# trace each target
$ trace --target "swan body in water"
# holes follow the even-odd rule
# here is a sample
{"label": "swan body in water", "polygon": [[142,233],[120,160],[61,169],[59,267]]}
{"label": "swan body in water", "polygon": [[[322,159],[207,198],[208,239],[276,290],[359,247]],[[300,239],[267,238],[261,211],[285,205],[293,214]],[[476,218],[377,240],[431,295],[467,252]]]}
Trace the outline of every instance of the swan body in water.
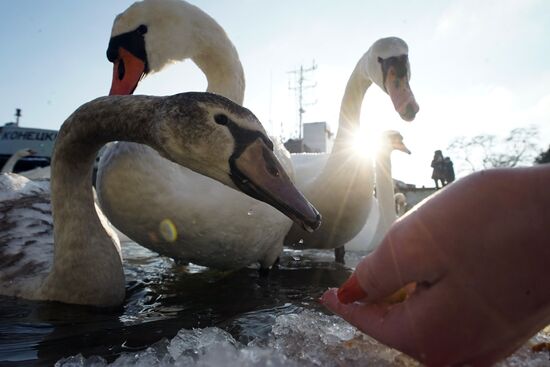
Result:
{"label": "swan body in water", "polygon": [[[103,210],[113,225],[139,244],[164,255],[205,266],[226,269],[239,268],[257,262],[264,268],[270,268],[282,250],[284,237],[293,222],[270,206],[228,188],[218,182],[170,162],[149,147],[132,143],[120,143],[108,147],[100,160],[97,184],[99,201]],[[145,0],[132,5],[115,19],[107,53],[108,59],[114,63],[111,94],[131,94],[144,74],[161,71],[168,64],[190,58],[204,73],[208,82],[207,90],[224,96],[239,104],[243,103],[245,83],[243,70],[236,50],[221,26],[199,8],[180,0]],[[291,178],[294,174],[288,153],[282,144],[275,142],[274,152]],[[162,234],[163,223],[168,222],[174,235],[166,239]]]}
{"label": "swan body in water", "polygon": [[376,199],[372,200],[372,204],[371,211],[365,225],[357,235],[345,245],[346,250],[363,251],[373,251],[378,245],[393,223],[397,219],[396,202],[396,197],[392,175],[391,162],[391,153],[395,150],[410,154],[410,150],[404,144],[402,135],[398,132],[393,130],[383,132],[380,151],[376,154],[375,170]]}
{"label": "swan body in water", "polygon": [[207,93],[185,93],[169,97],[127,96],[102,97],[82,105],[64,123],[57,138],[52,158],[51,197],[51,209],[48,202],[47,182],[34,182],[15,174],[0,175],[0,294],[31,299],[100,306],[117,306],[124,300],[125,286],[119,243],[94,205],[91,181],[93,163],[100,147],[111,141],[130,141],[151,146],[166,158],[209,176],[232,188],[267,202],[310,229],[319,227],[319,215],[295,188],[272,152],[272,145],[260,123],[251,112],[223,97]]}
{"label": "swan body in water", "polygon": [[323,217],[323,224],[319,230],[314,233],[307,233],[294,224],[285,239],[285,245],[300,248],[318,248],[325,249],[334,248],[337,261],[343,262],[343,246],[358,234],[365,224],[368,217],[373,197],[374,175],[372,161],[357,152],[354,147],[355,137],[359,130],[361,107],[366,91],[373,83],[377,85],[390,96],[395,108],[403,120],[412,121],[419,109],[409,85],[410,73],[407,44],[399,38],[390,37],[377,40],[358,62],[348,81],[341,105],[338,130],[332,151],[327,155],[325,167],[317,174],[313,176],[308,165],[318,166],[321,158],[309,155],[291,155],[292,160],[295,164],[296,179],[297,185],[320,212]]}

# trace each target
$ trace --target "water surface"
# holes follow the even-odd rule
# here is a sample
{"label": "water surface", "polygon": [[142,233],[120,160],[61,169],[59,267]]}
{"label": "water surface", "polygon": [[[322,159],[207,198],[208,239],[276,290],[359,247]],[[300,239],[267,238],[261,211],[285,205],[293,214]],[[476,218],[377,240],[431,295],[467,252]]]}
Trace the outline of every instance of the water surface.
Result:
{"label": "water surface", "polygon": [[[279,268],[273,270],[267,278],[260,277],[257,270],[252,267],[233,272],[221,272],[193,265],[178,264],[171,260],[157,255],[133,243],[124,243],[123,248],[127,286],[127,296],[122,307],[109,310],[47,302],[34,302],[0,296],[0,366],[66,365],[105,365],[113,362],[117,365],[226,365],[228,361],[236,365],[284,365],[311,366],[364,365],[413,366],[417,364],[405,356],[378,343],[326,311],[316,300],[329,287],[335,287],[345,281],[361,257],[356,253],[347,253],[345,266],[335,263],[331,251],[284,251]],[[508,366],[550,366],[549,353],[534,353],[526,346],[502,364]],[[550,333],[540,333],[531,343],[550,340]]]}

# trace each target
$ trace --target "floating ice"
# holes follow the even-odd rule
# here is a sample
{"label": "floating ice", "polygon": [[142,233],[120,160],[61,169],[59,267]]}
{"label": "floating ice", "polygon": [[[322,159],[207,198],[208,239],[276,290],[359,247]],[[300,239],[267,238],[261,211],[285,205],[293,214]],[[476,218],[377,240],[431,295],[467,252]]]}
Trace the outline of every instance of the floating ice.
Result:
{"label": "floating ice", "polygon": [[[420,366],[417,362],[361,333],[338,317],[299,308],[296,312],[280,315],[276,317],[269,333],[265,337],[258,336],[246,345],[236,341],[232,335],[220,328],[212,327],[191,330],[183,329],[171,340],[163,339],[145,350],[135,353],[124,353],[110,365],[105,359],[96,356],[87,358],[78,355],[63,359],[55,364],[60,367],[149,366],[167,367],[172,366],[195,366],[199,367],[238,366],[250,367],[257,366],[352,366]],[[513,355],[496,366],[503,367],[530,366],[540,367],[549,365],[549,352],[534,353],[529,347],[536,343],[550,342],[549,330],[540,333]]]}

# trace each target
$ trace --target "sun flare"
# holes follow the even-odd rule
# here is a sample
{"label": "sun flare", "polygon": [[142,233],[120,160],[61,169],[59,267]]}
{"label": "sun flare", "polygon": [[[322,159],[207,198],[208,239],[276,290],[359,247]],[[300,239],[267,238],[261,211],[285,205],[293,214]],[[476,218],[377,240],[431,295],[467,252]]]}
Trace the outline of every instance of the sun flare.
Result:
{"label": "sun flare", "polygon": [[367,157],[374,158],[380,148],[380,139],[375,139],[372,134],[367,134],[363,132],[358,132],[355,136],[352,144],[355,151],[362,156]]}

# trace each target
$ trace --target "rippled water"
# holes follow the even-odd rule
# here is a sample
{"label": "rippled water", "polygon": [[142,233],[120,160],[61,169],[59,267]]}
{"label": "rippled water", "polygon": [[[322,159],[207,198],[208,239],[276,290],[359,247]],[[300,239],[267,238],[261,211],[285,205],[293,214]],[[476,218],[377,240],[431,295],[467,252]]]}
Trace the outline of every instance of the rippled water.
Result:
{"label": "rippled water", "polygon": [[[361,365],[416,366],[415,362],[360,333],[339,318],[329,315],[317,301],[322,292],[345,281],[360,258],[357,254],[346,254],[346,266],[333,263],[333,253],[328,251],[285,251],[278,269],[273,270],[268,278],[260,278],[256,269],[249,268],[234,272],[219,272],[192,265],[181,265],[152,253],[132,243],[126,243],[123,247],[127,285],[127,296],[123,307],[109,310],[44,302],[36,302],[0,297],[0,366],[50,365],[81,366],[114,364],[119,365],[240,365],[296,365],[300,366]],[[534,353],[526,346],[505,362],[504,366],[550,366],[548,352]],[[532,342],[550,341],[549,333],[540,333]]]}

